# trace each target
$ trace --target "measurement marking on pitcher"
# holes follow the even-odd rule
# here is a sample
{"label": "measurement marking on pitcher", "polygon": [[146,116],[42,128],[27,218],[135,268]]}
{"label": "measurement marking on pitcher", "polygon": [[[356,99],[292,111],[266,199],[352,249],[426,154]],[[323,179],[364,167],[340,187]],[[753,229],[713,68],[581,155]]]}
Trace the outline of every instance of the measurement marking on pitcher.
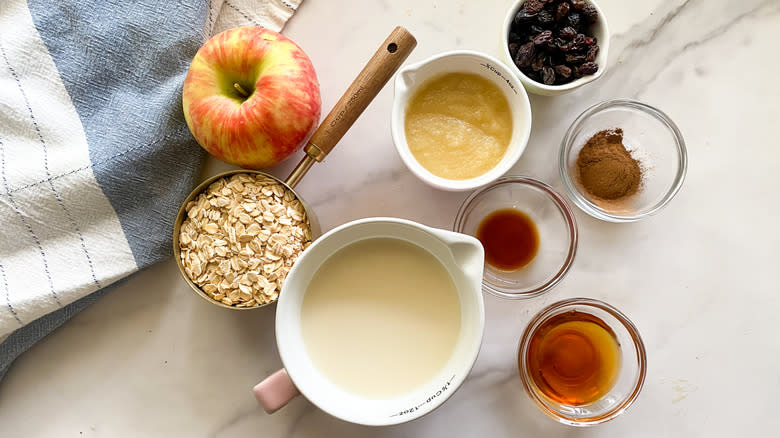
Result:
{"label": "measurement marking on pitcher", "polygon": [[517,94],[517,90],[515,88],[514,84],[492,65],[491,64],[486,62],[487,63],[481,64],[479,64],[494,73],[506,82],[510,89],[516,94]]}
{"label": "measurement marking on pitcher", "polygon": [[390,417],[405,415],[413,413],[419,410],[423,406],[431,402],[442,395],[447,391],[448,391],[451,384],[455,377],[453,374],[450,379],[438,390],[427,398],[425,401],[411,408],[402,411],[392,415]]}

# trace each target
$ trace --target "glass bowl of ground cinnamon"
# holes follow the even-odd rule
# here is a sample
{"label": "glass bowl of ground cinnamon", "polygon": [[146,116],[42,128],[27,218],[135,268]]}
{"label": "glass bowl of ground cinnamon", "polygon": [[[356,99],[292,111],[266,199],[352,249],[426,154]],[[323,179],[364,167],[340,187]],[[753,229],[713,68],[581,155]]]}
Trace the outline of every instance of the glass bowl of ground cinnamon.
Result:
{"label": "glass bowl of ground cinnamon", "polygon": [[567,192],[574,203],[591,216],[610,222],[633,222],[652,215],[668,204],[680,189],[686,174],[687,164],[687,154],[684,140],[677,126],[665,113],[649,105],[634,100],[618,99],[596,104],[585,111],[575,120],[567,132],[562,143],[559,162],[561,177]]}

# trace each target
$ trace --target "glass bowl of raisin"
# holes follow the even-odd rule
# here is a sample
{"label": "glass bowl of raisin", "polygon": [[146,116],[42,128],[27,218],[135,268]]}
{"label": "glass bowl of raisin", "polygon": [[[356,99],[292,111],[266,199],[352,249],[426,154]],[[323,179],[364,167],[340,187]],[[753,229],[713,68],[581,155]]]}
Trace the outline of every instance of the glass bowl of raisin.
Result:
{"label": "glass bowl of raisin", "polygon": [[518,77],[529,92],[542,95],[559,95],[573,90],[600,77],[606,69],[609,44],[609,32],[605,16],[595,2],[590,0],[517,0],[508,11],[504,22],[502,39],[503,55],[509,67]]}

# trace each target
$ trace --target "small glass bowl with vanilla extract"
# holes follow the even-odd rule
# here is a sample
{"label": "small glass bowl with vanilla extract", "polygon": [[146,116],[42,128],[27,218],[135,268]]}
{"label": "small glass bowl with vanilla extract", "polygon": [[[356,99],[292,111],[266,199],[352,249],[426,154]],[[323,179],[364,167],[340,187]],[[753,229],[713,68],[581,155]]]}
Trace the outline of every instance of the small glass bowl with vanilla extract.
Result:
{"label": "small glass bowl with vanilla extract", "polygon": [[609,421],[626,411],[639,395],[646,377],[647,365],[646,350],[637,328],[624,314],[612,306],[601,301],[585,298],[572,298],[555,303],[542,310],[531,319],[521,338],[518,349],[518,370],[527,393],[541,411],[558,422],[573,426],[591,426]]}
{"label": "small glass bowl with vanilla extract", "polygon": [[515,299],[531,298],[540,295],[556,286],[568,272],[576,255],[578,236],[576,220],[571,208],[563,197],[544,182],[529,177],[515,176],[502,178],[471,193],[465,200],[458,211],[453,228],[457,232],[473,236],[480,240],[485,250],[485,266],[482,284],[483,290],[502,298]]}

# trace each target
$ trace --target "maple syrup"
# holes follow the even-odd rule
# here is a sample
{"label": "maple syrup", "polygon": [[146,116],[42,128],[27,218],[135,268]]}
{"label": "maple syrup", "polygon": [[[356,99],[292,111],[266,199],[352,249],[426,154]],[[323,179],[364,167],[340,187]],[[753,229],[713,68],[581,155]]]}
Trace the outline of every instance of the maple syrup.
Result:
{"label": "maple syrup", "polygon": [[539,235],[536,225],[528,215],[521,211],[510,208],[495,211],[484,218],[478,227],[476,234],[477,239],[482,243],[485,251],[485,261],[490,265],[498,269],[508,271],[517,270],[526,266],[535,258],[539,247]]}
{"label": "maple syrup", "polygon": [[612,329],[601,319],[589,313],[572,310],[552,317],[541,324],[531,336],[526,355],[528,371],[536,387],[548,398],[562,404],[578,406],[594,402],[607,394],[614,385],[619,374],[621,362],[620,346]]}

